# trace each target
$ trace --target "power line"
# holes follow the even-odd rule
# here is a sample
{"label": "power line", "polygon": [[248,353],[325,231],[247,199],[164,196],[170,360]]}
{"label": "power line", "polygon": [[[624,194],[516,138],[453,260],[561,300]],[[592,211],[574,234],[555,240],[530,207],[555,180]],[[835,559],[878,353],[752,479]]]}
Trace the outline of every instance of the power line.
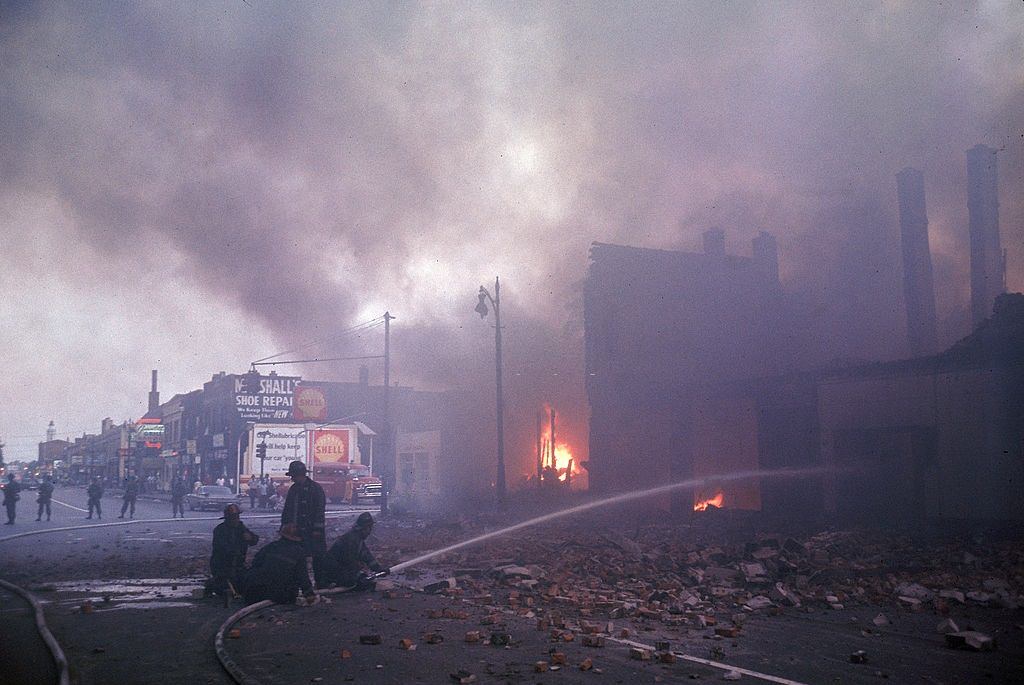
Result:
{"label": "power line", "polygon": [[340,339],[344,337],[363,332],[380,325],[384,324],[384,317],[382,316],[354,325],[335,334],[324,338],[314,340],[295,348],[277,353],[254,361],[253,363],[261,363],[288,354],[292,354],[316,345]]}

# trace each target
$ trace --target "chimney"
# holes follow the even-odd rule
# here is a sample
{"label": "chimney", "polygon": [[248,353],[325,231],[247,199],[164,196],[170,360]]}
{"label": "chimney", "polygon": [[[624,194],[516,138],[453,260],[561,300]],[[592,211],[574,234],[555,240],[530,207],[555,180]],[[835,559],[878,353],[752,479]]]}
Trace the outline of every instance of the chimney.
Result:
{"label": "chimney", "polygon": [[908,167],[900,171],[897,175],[904,294],[908,340],[912,356],[916,357],[929,355],[937,351],[936,314],[923,176],[921,171]]}
{"label": "chimney", "polygon": [[364,388],[368,386],[369,380],[369,371],[367,365],[362,365],[359,369],[359,384]]}
{"label": "chimney", "polygon": [[157,389],[157,378],[158,374],[157,370],[152,370],[151,389],[148,398],[148,414],[155,414],[159,408],[160,403],[159,400],[159,393]]}
{"label": "chimney", "polygon": [[972,320],[975,327],[982,321],[991,316],[994,299],[1005,291],[1005,261],[1001,244],[998,211],[998,191],[997,150],[979,144],[967,151],[968,194],[971,282],[971,298]]}
{"label": "chimney", "polygon": [[702,234],[703,238],[703,245],[704,253],[710,256],[721,257],[725,257],[725,232],[720,228],[714,227],[707,230]]}
{"label": "chimney", "polygon": [[773,283],[777,283],[779,279],[778,251],[776,240],[773,235],[765,231],[761,231],[752,241],[753,257],[755,264],[761,273],[767,277]]}

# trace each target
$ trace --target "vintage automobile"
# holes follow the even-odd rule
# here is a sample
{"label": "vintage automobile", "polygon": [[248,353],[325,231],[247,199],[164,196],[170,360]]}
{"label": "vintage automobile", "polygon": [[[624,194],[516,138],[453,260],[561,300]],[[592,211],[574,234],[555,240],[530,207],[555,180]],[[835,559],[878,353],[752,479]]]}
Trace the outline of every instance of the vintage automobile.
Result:
{"label": "vintage automobile", "polygon": [[[327,501],[331,503],[356,504],[369,504],[371,500],[380,500],[382,495],[382,482],[380,478],[372,474],[369,466],[357,463],[345,462],[327,462],[314,465],[311,476],[324,490]],[[276,492],[283,502],[291,485],[291,482],[283,482],[277,486]]]}
{"label": "vintage automobile", "polygon": [[312,477],[324,488],[328,501],[339,503],[355,504],[366,503],[372,499],[380,499],[382,491],[382,485],[379,477],[372,475],[370,467],[362,464],[346,462],[328,462],[314,465]]}
{"label": "vintage automobile", "polygon": [[238,496],[229,488],[225,486],[208,485],[199,487],[195,492],[187,494],[185,498],[190,511],[211,509],[214,510],[222,510],[227,504],[238,503]]}

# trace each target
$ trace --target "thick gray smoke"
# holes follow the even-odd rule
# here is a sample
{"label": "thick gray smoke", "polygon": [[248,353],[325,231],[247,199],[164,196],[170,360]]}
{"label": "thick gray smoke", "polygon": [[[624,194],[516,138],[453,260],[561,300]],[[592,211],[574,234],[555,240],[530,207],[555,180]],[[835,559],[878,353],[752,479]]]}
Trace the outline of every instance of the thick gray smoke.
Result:
{"label": "thick gray smoke", "polygon": [[[1021,120],[1024,103],[1024,6],[990,1],[972,9],[925,4],[581,3],[414,5],[232,3],[0,4],[0,231],[7,359],[0,433],[29,433],[58,417],[62,432],[94,427],[100,415],[141,414],[149,368],[161,368],[164,392],[189,390],[217,370],[240,371],[249,360],[392,310],[395,315],[396,379],[404,384],[470,389],[489,404],[494,331],[472,313],[477,286],[503,277],[511,421],[518,440],[528,445],[535,411],[548,398],[564,410],[566,435],[583,445],[586,414],[582,386],[580,286],[591,240],[695,250],[700,232],[713,224],[727,228],[730,251],[749,255],[749,239],[763,228],[779,236],[783,280],[836,321],[837,356],[899,355],[900,303],[896,227],[895,172],[909,164],[925,171],[940,313],[946,340],[966,332],[957,326],[967,301],[965,150],[979,141],[1000,149],[1003,242],[1009,249],[1009,286],[1024,288]],[[355,378],[355,368],[309,368],[306,375]]]}

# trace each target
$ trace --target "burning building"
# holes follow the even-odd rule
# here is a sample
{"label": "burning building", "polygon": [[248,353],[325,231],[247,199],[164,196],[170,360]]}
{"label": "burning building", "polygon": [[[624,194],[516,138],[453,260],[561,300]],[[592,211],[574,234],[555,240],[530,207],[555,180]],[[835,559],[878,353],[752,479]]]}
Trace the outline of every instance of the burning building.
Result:
{"label": "burning building", "polygon": [[[757,468],[757,442],[738,438],[752,433],[728,428],[735,425],[756,426],[756,406],[723,405],[717,400],[723,384],[771,374],[782,368],[779,321],[784,311],[774,239],[768,233],[755,238],[752,258],[726,254],[724,232],[713,228],[704,234],[704,252],[690,253],[594,243],[585,291],[585,347],[588,396],[591,408],[589,471],[591,489],[598,491],[658,485],[729,470]],[[674,496],[673,507],[692,508],[697,498],[714,499],[715,493],[684,493]],[[733,486],[733,493],[744,493],[734,505],[760,506],[757,490]]]}

